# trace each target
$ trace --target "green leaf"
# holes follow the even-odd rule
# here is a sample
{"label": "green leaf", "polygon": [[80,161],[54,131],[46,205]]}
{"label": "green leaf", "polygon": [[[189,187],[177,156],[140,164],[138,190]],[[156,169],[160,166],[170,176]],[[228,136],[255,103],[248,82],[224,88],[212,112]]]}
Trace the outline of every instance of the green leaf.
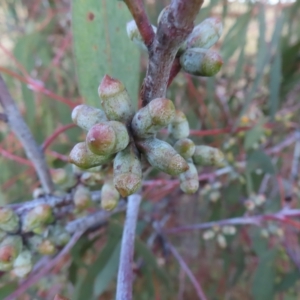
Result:
{"label": "green leaf", "polygon": [[120,242],[115,248],[108,260],[106,264],[101,271],[97,276],[95,280],[94,287],[94,295],[95,297],[99,297],[107,288],[117,273],[118,269],[121,246]]}
{"label": "green leaf", "polygon": [[272,120],[274,120],[275,115],[278,109],[280,96],[281,77],[281,68],[282,62],[280,48],[279,46],[278,49],[276,53],[273,61],[271,65],[270,74],[270,95],[269,99],[270,115]]}
{"label": "green leaf", "polygon": [[266,173],[273,174],[275,174],[275,168],[272,162],[270,157],[262,151],[261,150],[257,150],[257,151],[252,152],[248,155],[247,160],[247,170],[249,173],[257,169],[260,169]]}
{"label": "green leaf", "polygon": [[17,289],[18,285],[18,283],[16,282],[11,282],[5,285],[0,288],[0,299],[4,299]]}
{"label": "green leaf", "polygon": [[258,16],[259,34],[257,46],[258,46],[257,53],[256,70],[258,70],[259,69],[261,65],[263,65],[265,58],[267,54],[268,49],[267,47],[265,35],[266,31],[266,22],[265,17],[266,13],[265,11],[265,7],[263,4],[260,6],[260,10]]}
{"label": "green leaf", "polygon": [[274,262],[276,258],[277,253],[277,249],[273,249],[268,251],[267,251],[260,257],[259,264],[254,274],[252,288],[252,293],[255,300],[260,300],[273,299],[274,293],[274,286],[275,278],[276,274],[274,268]]}
{"label": "green leaf", "polygon": [[282,292],[286,291],[290,288],[294,287],[296,283],[300,278],[300,274],[299,270],[295,270],[286,274],[285,274],[281,281],[277,284],[275,288],[276,292]]}
{"label": "green leaf", "polygon": [[264,132],[264,130],[261,124],[258,124],[250,130],[246,132],[245,136],[244,145],[245,149],[248,150],[252,148],[253,144],[257,143],[260,139]]}
{"label": "green leaf", "polygon": [[126,23],[132,18],[124,3],[110,0],[72,0],[72,24],[74,45],[74,49],[80,92],[88,104],[98,106],[100,102],[98,96],[97,90],[100,82],[104,75],[108,74],[122,81],[125,85],[132,99],[135,106],[137,105],[137,96],[139,80],[139,53],[135,46],[129,39],[126,32]]}

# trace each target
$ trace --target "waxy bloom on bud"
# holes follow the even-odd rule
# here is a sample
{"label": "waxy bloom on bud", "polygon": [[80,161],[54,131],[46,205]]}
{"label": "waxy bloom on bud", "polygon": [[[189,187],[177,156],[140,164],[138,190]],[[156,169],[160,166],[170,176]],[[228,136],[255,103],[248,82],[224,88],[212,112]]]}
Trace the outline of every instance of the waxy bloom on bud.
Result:
{"label": "waxy bloom on bud", "polygon": [[182,111],[178,110],[177,110],[174,118],[172,122],[169,126],[168,129],[172,137],[172,138],[176,139],[176,140],[185,138],[189,136],[190,129],[189,128],[189,124],[187,119],[185,115]]}
{"label": "waxy bloom on bud", "polygon": [[187,159],[191,158],[195,151],[195,145],[193,141],[187,138],[185,138],[178,140],[173,146],[176,151],[184,158]]}
{"label": "waxy bloom on bud", "polygon": [[113,120],[127,123],[132,119],[134,112],[129,95],[124,85],[120,81],[113,78],[107,75],[105,75],[99,87],[98,91],[99,95],[102,100],[102,105],[105,112],[109,120]]}
{"label": "waxy bloom on bud", "polygon": [[178,175],[184,171],[188,170],[188,165],[184,158],[180,156],[172,146],[166,142],[155,138],[154,138],[136,142],[139,149],[145,156],[149,163],[154,167],[168,174],[173,175]]}
{"label": "waxy bloom on bud", "polygon": [[112,156],[100,156],[93,153],[87,147],[85,142],[81,142],[81,143],[76,144],[71,151],[69,155],[69,159],[70,163],[74,164],[79,167],[83,169],[86,169],[101,165],[108,162],[112,159]]}
{"label": "waxy bloom on bud", "polygon": [[54,244],[59,247],[65,246],[69,241],[71,237],[70,233],[67,231],[66,230],[62,225],[57,224],[55,225],[50,227],[49,230],[49,235],[48,239]]}
{"label": "waxy bloom on bud", "polygon": [[82,104],[77,106],[73,109],[72,114],[71,116],[74,123],[78,126],[87,131],[93,126],[98,123],[107,121],[108,120],[104,112],[100,109],[96,108],[86,105]]}
{"label": "waxy bloom on bud", "polygon": [[189,162],[188,165],[189,165],[189,169],[185,172],[180,174],[179,176],[180,182],[180,187],[183,192],[188,194],[192,194],[196,192],[197,191],[199,187],[199,183],[198,174],[197,170],[194,164]]}
{"label": "waxy bloom on bud", "polygon": [[214,45],[219,39],[222,33],[223,27],[220,19],[216,18],[208,18],[196,26],[194,28],[191,34],[189,35],[181,48],[183,50],[185,50],[189,48],[199,48],[208,49]]}
{"label": "waxy bloom on bud", "polygon": [[129,136],[125,125],[119,122],[115,121],[111,121],[103,123],[99,123],[93,126],[89,131],[86,138],[86,144],[91,152],[98,155],[107,156],[114,154],[126,148],[129,142]]}
{"label": "waxy bloom on bud", "polygon": [[[129,39],[133,42],[142,50],[147,51],[147,48],[139,31],[135,21],[133,20],[129,22],[128,21],[126,28]],[[153,30],[155,34],[157,30],[157,29],[153,24],[152,27]]]}
{"label": "waxy bloom on bud", "polygon": [[193,160],[195,164],[205,166],[210,166],[223,167],[225,163],[224,155],[219,149],[208,146],[202,145],[200,146],[196,146],[195,152],[193,156]]}
{"label": "waxy bloom on bud", "polygon": [[27,213],[24,217],[22,227],[22,231],[27,232],[32,231],[36,233],[40,233],[43,230],[44,226],[53,222],[54,218],[53,214],[52,209],[49,205],[45,204],[39,204],[39,205],[35,207],[29,211]]}
{"label": "waxy bloom on bud", "polygon": [[140,188],[142,180],[142,171],[141,162],[139,158],[136,150],[134,146],[130,145],[127,148],[117,154],[114,161],[114,184],[117,189],[123,198],[134,193]]}
{"label": "waxy bloom on bud", "polygon": [[15,212],[11,209],[9,208],[1,207],[0,210],[0,229],[6,232],[16,232],[19,228],[19,218]]}
{"label": "waxy bloom on bud", "polygon": [[113,180],[107,180],[102,187],[101,192],[101,207],[105,210],[109,211],[114,209],[118,204],[120,198],[120,194],[119,193],[115,187],[113,182],[111,181]]}
{"label": "waxy bloom on bud", "polygon": [[18,256],[14,262],[13,267],[13,273],[18,277],[24,277],[28,274],[29,274],[32,268],[32,254],[27,250],[23,250]]}
{"label": "waxy bloom on bud", "polygon": [[56,247],[54,243],[47,239],[48,240],[44,240],[38,245],[37,249],[37,252],[43,255],[52,255],[56,253],[57,251]]}
{"label": "waxy bloom on bud", "polygon": [[89,189],[84,187],[84,186],[79,185],[76,189],[73,196],[73,201],[75,206],[78,211],[82,211],[90,207],[92,201],[91,200],[91,195]]}
{"label": "waxy bloom on bud", "polygon": [[131,124],[133,133],[136,137],[141,138],[147,138],[151,137],[157,133],[161,129],[169,124],[174,119],[175,115],[175,109],[174,105],[171,100],[163,98],[158,98],[153,100],[147,105],[139,110],[135,115],[133,119]]}
{"label": "waxy bloom on bud", "polygon": [[14,236],[8,236],[4,238],[0,245],[0,271],[8,271],[12,269],[14,261],[22,250],[23,245],[21,237],[16,235]]}
{"label": "waxy bloom on bud", "polygon": [[218,73],[221,68],[223,64],[223,61],[220,55],[216,52],[211,50],[207,50],[199,48],[190,48],[185,51],[180,57],[180,63],[184,71],[192,75],[208,77],[213,76]]}

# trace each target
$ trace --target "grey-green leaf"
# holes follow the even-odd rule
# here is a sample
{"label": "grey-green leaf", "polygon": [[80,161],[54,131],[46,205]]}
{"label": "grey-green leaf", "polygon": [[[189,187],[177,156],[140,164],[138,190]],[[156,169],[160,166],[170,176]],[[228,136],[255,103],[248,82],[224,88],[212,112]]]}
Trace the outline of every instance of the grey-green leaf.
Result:
{"label": "grey-green leaf", "polygon": [[72,24],[74,44],[74,51],[77,70],[80,93],[85,99],[86,103],[99,106],[100,101],[98,97],[97,90],[102,77],[107,74],[120,80],[124,83],[136,107],[137,99],[139,79],[139,52],[127,37],[126,28],[126,24],[131,18],[130,14],[124,3],[110,0],[72,0]]}

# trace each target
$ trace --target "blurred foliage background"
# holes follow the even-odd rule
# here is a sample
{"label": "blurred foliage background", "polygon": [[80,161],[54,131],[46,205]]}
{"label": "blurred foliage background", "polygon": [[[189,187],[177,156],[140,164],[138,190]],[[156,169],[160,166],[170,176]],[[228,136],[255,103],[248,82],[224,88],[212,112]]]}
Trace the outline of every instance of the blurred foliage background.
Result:
{"label": "blurred foliage background", "polygon": [[[155,223],[167,229],[179,226],[203,223],[225,219],[275,213],[284,207],[299,208],[300,184],[298,180],[300,149],[299,127],[300,105],[300,1],[289,2],[206,0],[200,12],[197,23],[211,16],[223,19],[224,31],[222,37],[215,47],[222,54],[224,65],[220,73],[213,78],[198,78],[180,73],[169,88],[168,97],[187,114],[192,128],[191,134],[196,143],[216,146],[224,151],[229,166],[216,171],[210,168],[202,168],[200,176],[201,187],[196,195],[190,196],[181,193],[176,182],[151,185],[151,181],[171,178],[154,171],[147,176],[148,186],[143,189],[143,201],[136,241],[134,293],[136,299],[198,299],[194,287],[170,252],[168,245],[172,244],[179,252],[210,300],[251,300],[300,300],[300,266],[299,221],[289,222],[275,219],[262,222],[257,226],[250,225],[220,227],[215,225],[204,230],[171,231],[167,241],[155,233]],[[71,169],[67,162],[67,155],[74,144],[83,140],[83,131],[67,125],[71,123],[70,111],[75,105],[83,102],[92,105],[100,105],[97,94],[97,87],[103,75],[107,73],[123,81],[137,107],[139,103],[138,92],[147,67],[147,54],[139,52],[127,37],[125,29],[130,16],[123,2],[108,0],[73,0],[73,7],[70,0],[2,0],[0,6],[0,70],[39,144],[47,143],[46,155],[51,169],[64,168],[71,173]],[[58,291],[71,299],[113,299],[117,271],[123,220],[123,214],[116,214],[107,225],[80,239],[68,257],[50,274],[29,289],[22,299],[52,299]],[[0,123],[0,205],[32,199],[32,191],[39,185],[31,163],[26,159],[20,144],[4,123]],[[145,5],[151,22],[155,25],[158,14],[169,1],[146,0]],[[17,284],[14,278],[6,274],[1,281],[0,300],[15,289]]]}

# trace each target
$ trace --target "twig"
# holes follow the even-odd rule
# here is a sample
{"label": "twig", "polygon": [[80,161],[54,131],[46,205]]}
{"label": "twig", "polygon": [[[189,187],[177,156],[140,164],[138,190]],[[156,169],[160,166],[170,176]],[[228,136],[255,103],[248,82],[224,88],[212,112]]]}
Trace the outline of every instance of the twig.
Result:
{"label": "twig", "polygon": [[0,121],[4,122],[8,122],[8,118],[7,118],[6,114],[2,113],[0,113]]}
{"label": "twig", "polygon": [[167,246],[180,265],[180,266],[184,271],[189,278],[197,293],[199,299],[202,300],[207,300],[207,299],[200,284],[195,277],[188,266],[183,259],[176,249],[168,242],[167,241]]}
{"label": "twig", "polygon": [[25,150],[27,156],[34,166],[40,180],[45,193],[50,194],[53,192],[54,187],[46,161],[44,156],[41,150],[35,141],[28,127],[24,121],[15,103],[10,94],[2,77],[0,75],[0,102],[8,118],[8,123],[10,127],[14,133],[18,138],[22,144]]}
{"label": "twig", "polygon": [[177,227],[165,230],[164,233],[169,234],[177,234],[183,232],[210,228],[215,226],[234,225],[259,225],[263,221],[273,220],[282,222],[287,224],[286,217],[296,217],[300,216],[300,209],[284,209],[276,213],[272,214],[268,214],[246,217],[248,216],[228,219],[223,220],[204,223]]}
{"label": "twig", "polygon": [[116,300],[132,300],[132,279],[133,281],[132,265],[134,249],[134,245],[136,225],[138,216],[140,201],[141,203],[141,195],[134,194],[128,197],[128,203],[126,213],[126,218],[124,226],[122,241],[120,259],[117,284]]}
{"label": "twig", "polygon": [[155,35],[153,29],[146,13],[144,7],[142,0],[124,0],[134,19],[141,35],[147,48],[149,49],[152,44]]}
{"label": "twig", "polygon": [[83,233],[83,231],[77,231],[72,237],[68,243],[59,254],[46,264],[43,264],[41,269],[34,273],[26,279],[22,281],[17,290],[4,299],[5,300],[13,300],[22,295],[25,291],[39,280],[45,275],[50,272],[52,268],[56,266],[65,255],[68,254],[71,249],[72,248]]}
{"label": "twig", "polygon": [[173,0],[170,5],[165,11],[162,16],[153,42],[149,50],[149,61],[146,75],[141,92],[141,97],[144,107],[152,100],[159,97],[165,97],[170,75],[171,68],[175,57],[181,44],[192,30],[194,25],[193,23],[204,0],[192,0],[188,1],[184,0]]}

